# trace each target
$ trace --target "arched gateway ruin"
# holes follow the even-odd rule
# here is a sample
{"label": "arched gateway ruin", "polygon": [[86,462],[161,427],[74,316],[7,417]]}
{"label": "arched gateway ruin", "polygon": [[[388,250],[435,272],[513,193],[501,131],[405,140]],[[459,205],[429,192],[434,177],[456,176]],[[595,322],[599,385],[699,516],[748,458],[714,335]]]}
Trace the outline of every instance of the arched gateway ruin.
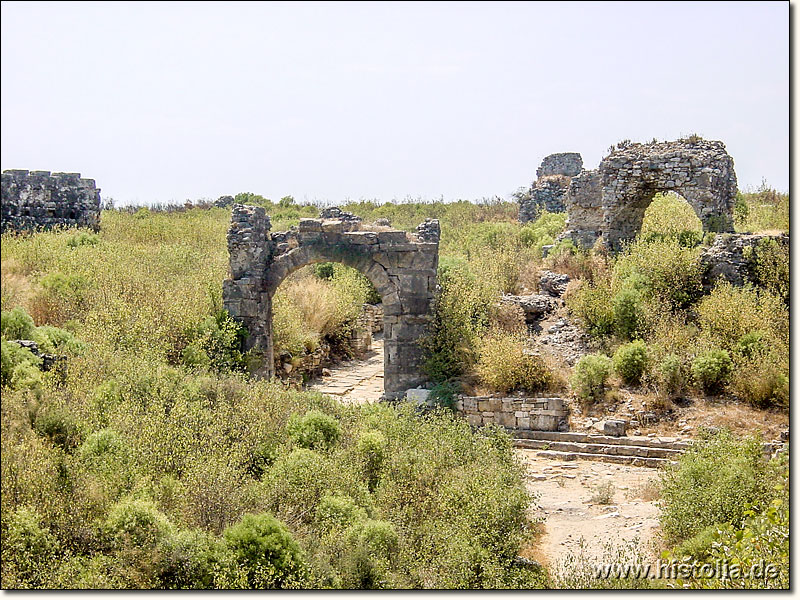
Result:
{"label": "arched gateway ruin", "polygon": [[414,234],[381,226],[364,226],[359,217],[333,208],[323,210],[319,219],[301,219],[299,226],[284,232],[270,233],[270,220],[263,208],[236,204],[233,208],[231,225],[227,235],[231,277],[223,282],[223,307],[249,330],[246,349],[253,349],[263,356],[263,367],[255,374],[268,378],[274,376],[272,324],[272,298],[280,283],[291,273],[305,265],[323,262],[338,262],[357,269],[371,281],[382,298],[384,318],[384,394],[387,399],[396,399],[426,380],[421,372],[420,350],[416,343],[430,321],[436,279],[440,230],[438,220],[425,220]]}
{"label": "arched gateway ruin", "polygon": [[733,232],[733,208],[738,187],[732,159],[721,141],[690,140],[631,145],[615,150],[602,160],[597,170],[584,171],[571,179],[565,201],[568,214],[567,230],[560,238],[568,237],[583,247],[591,247],[600,237],[610,249],[618,249],[623,241],[632,239],[640,229],[645,211],[656,193],[673,191],[683,196],[696,213],[706,231]]}

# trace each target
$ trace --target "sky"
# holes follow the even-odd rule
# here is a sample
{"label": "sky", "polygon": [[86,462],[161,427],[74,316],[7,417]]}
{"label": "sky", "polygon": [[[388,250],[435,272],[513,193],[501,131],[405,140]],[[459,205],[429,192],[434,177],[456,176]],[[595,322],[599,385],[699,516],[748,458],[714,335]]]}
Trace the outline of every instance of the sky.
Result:
{"label": "sky", "polygon": [[596,168],[609,147],[620,140],[674,139],[693,133],[724,142],[733,158],[740,189],[753,189],[763,181],[784,192],[789,189],[789,4],[785,2],[632,2],[298,3],[55,3],[3,1],[1,10],[0,168],[78,172],[95,179],[104,199],[113,198],[117,204],[180,202],[250,191],[275,200],[291,194],[297,201],[332,203],[360,200],[509,198],[516,189],[530,184],[543,157],[554,152],[580,151],[586,168]]}

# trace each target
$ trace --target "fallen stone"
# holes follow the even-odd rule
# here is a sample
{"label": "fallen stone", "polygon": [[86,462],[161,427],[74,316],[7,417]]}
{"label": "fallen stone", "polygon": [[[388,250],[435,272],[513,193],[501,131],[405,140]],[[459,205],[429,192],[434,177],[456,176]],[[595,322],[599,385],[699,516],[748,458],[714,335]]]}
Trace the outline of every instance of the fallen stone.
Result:
{"label": "fallen stone", "polygon": [[563,295],[570,280],[569,276],[565,274],[557,273],[550,271],[544,271],[540,277],[539,288],[541,293],[554,297],[559,297]]}
{"label": "fallen stone", "polygon": [[603,434],[611,436],[620,437],[625,435],[626,422],[622,420],[606,420],[603,425]]}

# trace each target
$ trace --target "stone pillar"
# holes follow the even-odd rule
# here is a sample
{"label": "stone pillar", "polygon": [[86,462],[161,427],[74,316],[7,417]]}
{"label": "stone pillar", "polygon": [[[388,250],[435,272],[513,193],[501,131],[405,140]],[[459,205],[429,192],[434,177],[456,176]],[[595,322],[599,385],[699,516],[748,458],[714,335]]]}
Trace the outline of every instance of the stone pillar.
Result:
{"label": "stone pillar", "polygon": [[270,220],[262,207],[247,206],[236,204],[233,208],[230,227],[227,236],[230,270],[230,278],[223,281],[223,305],[230,315],[245,326],[249,333],[245,343],[245,350],[254,350],[263,356],[263,364],[256,374],[266,378],[272,377],[274,373],[271,297],[265,293],[265,272],[272,255],[272,247],[269,231],[271,227]]}

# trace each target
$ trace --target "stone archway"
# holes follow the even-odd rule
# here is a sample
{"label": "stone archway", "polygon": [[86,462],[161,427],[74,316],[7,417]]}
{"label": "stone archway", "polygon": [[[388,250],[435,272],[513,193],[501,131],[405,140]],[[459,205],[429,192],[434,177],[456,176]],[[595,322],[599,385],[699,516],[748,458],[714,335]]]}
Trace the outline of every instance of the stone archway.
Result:
{"label": "stone archway", "polygon": [[617,251],[624,241],[634,238],[641,226],[644,213],[655,194],[673,191],[681,195],[695,211],[705,231],[733,232],[733,209],[737,187],[737,182],[732,159],[722,142],[698,139],[646,144],[633,144],[614,151],[602,160],[597,170],[584,172],[572,179],[566,200],[568,214],[567,231],[561,237],[569,237],[583,246],[590,246],[601,236],[608,247]]}
{"label": "stone archway", "polygon": [[231,224],[227,237],[231,277],[223,282],[223,303],[226,310],[246,327],[249,333],[245,348],[263,355],[264,365],[257,375],[268,378],[274,376],[272,325],[272,298],[280,283],[291,273],[305,265],[322,262],[338,262],[359,270],[371,281],[381,296],[384,307],[384,394],[387,399],[400,398],[406,390],[417,386],[426,380],[421,371],[420,351],[416,343],[430,321],[438,263],[439,223],[435,220],[427,220],[412,234],[382,226],[370,228],[362,225],[360,218],[335,208],[323,210],[320,219],[301,219],[299,226],[288,231],[270,233],[270,220],[263,208],[236,204],[233,208]]}

